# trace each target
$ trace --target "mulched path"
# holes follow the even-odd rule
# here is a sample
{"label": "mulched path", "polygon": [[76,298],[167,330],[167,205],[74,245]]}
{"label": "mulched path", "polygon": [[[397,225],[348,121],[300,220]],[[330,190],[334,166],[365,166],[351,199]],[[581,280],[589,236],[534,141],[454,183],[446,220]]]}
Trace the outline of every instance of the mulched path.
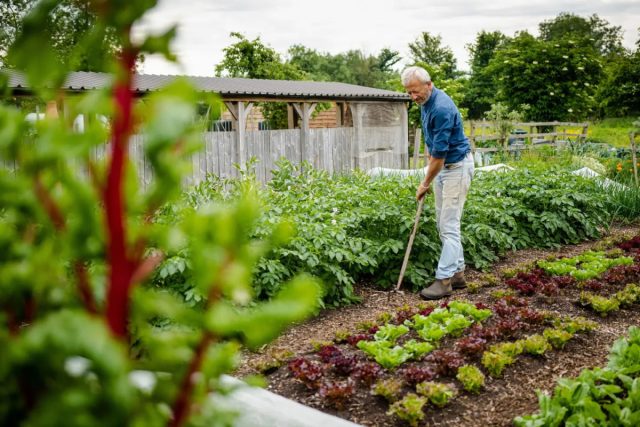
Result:
{"label": "mulched path", "polygon": [[[538,407],[536,390],[552,391],[559,377],[576,376],[581,370],[605,365],[610,346],[618,338],[625,335],[630,325],[640,325],[640,307],[619,311],[604,319],[574,303],[578,294],[576,290],[570,290],[562,297],[556,297],[550,302],[534,297],[528,299],[532,307],[574,316],[583,316],[600,323],[600,327],[594,332],[576,335],[562,351],[550,351],[544,358],[521,355],[516,363],[506,368],[502,378],[494,379],[487,375],[485,389],[478,395],[462,393],[443,409],[427,408],[424,425],[453,426],[510,426],[514,417],[536,411]],[[372,285],[360,284],[355,288],[362,301],[359,305],[323,311],[316,317],[302,324],[292,327],[276,340],[256,353],[244,353],[240,367],[235,374],[240,377],[257,372],[255,368],[259,363],[271,359],[278,351],[291,351],[297,356],[311,354],[313,342],[332,341],[337,330],[355,331],[360,323],[375,320],[382,312],[393,312],[405,305],[416,306],[422,302],[417,293],[406,292],[389,297],[387,292],[376,290]],[[385,414],[389,405],[361,388],[343,412],[326,406],[321,399],[293,379],[285,366],[266,377],[269,390],[286,397],[365,426],[398,426],[403,425]],[[573,256],[592,248],[598,241],[590,241],[553,250],[523,250],[510,253],[494,266],[491,273],[499,275],[501,270],[550,256]],[[493,301],[490,294],[497,289],[507,289],[503,284],[497,287],[481,288],[478,293],[470,294],[467,290],[455,291],[452,298],[489,303]],[[624,236],[629,238],[640,233],[640,225],[612,226],[608,236]],[[479,279],[483,273],[467,269],[467,280]]]}

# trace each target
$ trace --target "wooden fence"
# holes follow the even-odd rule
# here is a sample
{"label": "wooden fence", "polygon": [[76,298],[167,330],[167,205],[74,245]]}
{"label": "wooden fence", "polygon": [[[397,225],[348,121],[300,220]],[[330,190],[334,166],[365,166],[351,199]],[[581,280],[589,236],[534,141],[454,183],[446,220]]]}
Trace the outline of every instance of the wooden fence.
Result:
{"label": "wooden fence", "polygon": [[[512,129],[529,129],[524,133],[511,133],[504,135],[497,133],[497,128],[496,123],[484,121],[470,121],[469,138],[474,152],[493,152],[507,150],[521,150],[523,144],[527,145],[552,144],[562,144],[572,140],[576,142],[583,142],[587,139],[588,123],[558,122],[516,122],[512,124]],[[490,141],[497,141],[501,147],[482,147]],[[508,139],[514,139],[517,141],[522,141],[522,144],[508,145]],[[581,128],[580,132],[570,131],[571,128]],[[486,133],[487,130],[495,133]],[[502,141],[505,137],[507,141]]]}
{"label": "wooden fence", "polygon": [[[587,139],[588,123],[558,122],[515,122],[511,125],[513,129],[528,129],[527,133],[500,135],[497,131],[497,123],[485,121],[469,121],[469,130],[465,130],[470,141],[475,160],[478,166],[484,165],[484,155],[502,151],[518,151],[545,144],[562,145],[570,141],[583,142]],[[414,133],[412,168],[423,167],[426,163],[426,155],[424,160],[420,159],[420,147],[422,136],[422,130],[419,126]],[[515,139],[518,143],[510,145],[508,143],[511,138]],[[499,146],[485,147],[488,143],[494,143]],[[570,131],[579,127],[580,132]],[[502,138],[507,138],[503,145]]]}
{"label": "wooden fence", "polygon": [[[279,159],[285,158],[297,165],[306,160],[317,169],[325,170],[332,174],[347,173],[357,168],[366,170],[376,166],[398,169],[407,167],[408,156],[406,141],[403,141],[403,128],[396,126],[390,127],[369,127],[357,128],[349,127],[309,129],[304,149],[301,144],[301,129],[257,131],[249,131],[245,132],[244,156],[240,156],[237,132],[209,132],[202,134],[203,148],[192,155],[192,173],[184,178],[185,185],[198,184],[210,174],[225,178],[239,177],[239,173],[235,165],[239,163],[239,158],[256,158],[255,171],[258,180],[264,183],[269,181]],[[144,136],[135,135],[130,139],[129,150],[130,159],[136,166],[142,187],[147,187],[153,179],[152,169],[144,154]],[[97,160],[103,159],[107,156],[108,146],[104,144],[93,148],[92,157]],[[15,171],[16,165],[12,162],[7,162],[0,159],[0,165]],[[78,164],[75,168],[82,172],[85,166]]]}

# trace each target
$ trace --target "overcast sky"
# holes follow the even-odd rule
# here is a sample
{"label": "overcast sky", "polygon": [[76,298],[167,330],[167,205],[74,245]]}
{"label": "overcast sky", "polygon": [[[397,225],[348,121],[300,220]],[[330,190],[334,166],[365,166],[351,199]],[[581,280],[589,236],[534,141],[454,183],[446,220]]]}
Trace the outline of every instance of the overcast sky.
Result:
{"label": "overcast sky", "polygon": [[223,49],[233,43],[230,32],[240,32],[251,40],[259,36],[264,44],[268,45],[284,56],[291,45],[298,44],[321,51],[334,54],[352,49],[360,49],[368,54],[377,54],[384,46],[399,51],[403,59],[408,57],[408,43],[413,41],[424,31],[441,35],[443,44],[452,48],[460,69],[468,70],[468,54],[465,45],[473,42],[478,31],[500,31],[511,37],[516,31],[527,30],[537,36],[539,23],[554,17],[561,12],[569,12],[587,17],[595,13],[613,25],[621,26],[624,32],[624,46],[632,48],[637,40],[640,23],[640,0],[468,0],[325,0],[311,1],[288,0],[159,0],[159,4],[134,31],[134,35],[157,32],[178,23],[178,35],[172,48],[178,56],[181,66],[176,66],[160,58],[148,57],[141,71],[147,74],[179,74],[213,76],[215,66],[223,58]]}

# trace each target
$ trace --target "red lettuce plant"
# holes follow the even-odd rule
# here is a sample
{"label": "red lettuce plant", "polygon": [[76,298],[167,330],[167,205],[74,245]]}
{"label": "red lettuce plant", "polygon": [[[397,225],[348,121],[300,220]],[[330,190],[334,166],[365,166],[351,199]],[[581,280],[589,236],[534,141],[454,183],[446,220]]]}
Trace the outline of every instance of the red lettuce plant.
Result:
{"label": "red lettuce plant", "polygon": [[487,340],[473,335],[469,335],[471,336],[464,337],[456,341],[455,345],[455,349],[462,354],[473,357],[481,355],[486,348]]}
{"label": "red lettuce plant", "polygon": [[459,367],[463,366],[466,363],[463,355],[457,351],[453,350],[435,350],[427,356],[426,360],[435,365],[436,372],[440,375],[447,376],[455,376]]}
{"label": "red lettuce plant", "polygon": [[431,367],[419,366],[414,365],[410,365],[401,370],[400,373],[407,383],[412,386],[425,381],[429,381],[433,379],[437,376],[436,370]]}
{"label": "red lettuce plant", "polygon": [[303,357],[299,357],[288,363],[288,368],[295,378],[301,382],[310,389],[316,389],[320,386],[320,382],[325,374],[324,370],[319,363],[307,359]]}
{"label": "red lettuce plant", "polygon": [[384,370],[380,365],[374,362],[370,361],[359,361],[356,365],[352,370],[350,374],[352,378],[361,382],[366,385],[370,385],[378,379],[382,374]]}
{"label": "red lettuce plant", "polygon": [[332,406],[338,409],[343,409],[348,400],[352,397],[355,391],[355,383],[350,377],[345,381],[328,381],[323,383],[318,390],[319,395]]}

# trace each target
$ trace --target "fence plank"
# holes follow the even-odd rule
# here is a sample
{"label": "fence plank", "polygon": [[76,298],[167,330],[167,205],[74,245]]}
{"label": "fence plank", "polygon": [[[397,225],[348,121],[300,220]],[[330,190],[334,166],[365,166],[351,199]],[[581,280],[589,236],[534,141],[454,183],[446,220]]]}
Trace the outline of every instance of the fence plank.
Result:
{"label": "fence plank", "polygon": [[[325,170],[331,174],[341,174],[351,172],[356,165],[365,170],[373,167],[400,168],[408,162],[407,141],[402,140],[402,127],[364,127],[358,130],[352,127],[310,129],[305,151],[307,160],[317,169]],[[183,178],[183,185],[194,185],[206,179],[208,175],[215,175],[223,179],[237,177],[238,173],[233,165],[237,158],[242,157],[246,158],[255,157],[260,161],[256,164],[256,176],[259,181],[265,183],[272,178],[272,172],[280,158],[285,158],[295,164],[299,164],[301,152],[300,142],[301,134],[299,129],[264,131],[246,131],[245,136],[246,140],[244,156],[237,156],[237,132],[207,132],[202,134],[202,149],[192,155],[190,161],[192,172]],[[144,149],[145,140],[144,135],[133,135],[130,139],[128,153],[132,162],[136,166],[141,189],[149,188],[153,180],[153,171]],[[98,164],[107,161],[109,154],[109,142],[93,147],[90,157]],[[17,168],[10,162],[0,160],[0,167],[13,171]],[[361,149],[354,152],[354,146]],[[356,142],[356,137],[362,138]]]}

